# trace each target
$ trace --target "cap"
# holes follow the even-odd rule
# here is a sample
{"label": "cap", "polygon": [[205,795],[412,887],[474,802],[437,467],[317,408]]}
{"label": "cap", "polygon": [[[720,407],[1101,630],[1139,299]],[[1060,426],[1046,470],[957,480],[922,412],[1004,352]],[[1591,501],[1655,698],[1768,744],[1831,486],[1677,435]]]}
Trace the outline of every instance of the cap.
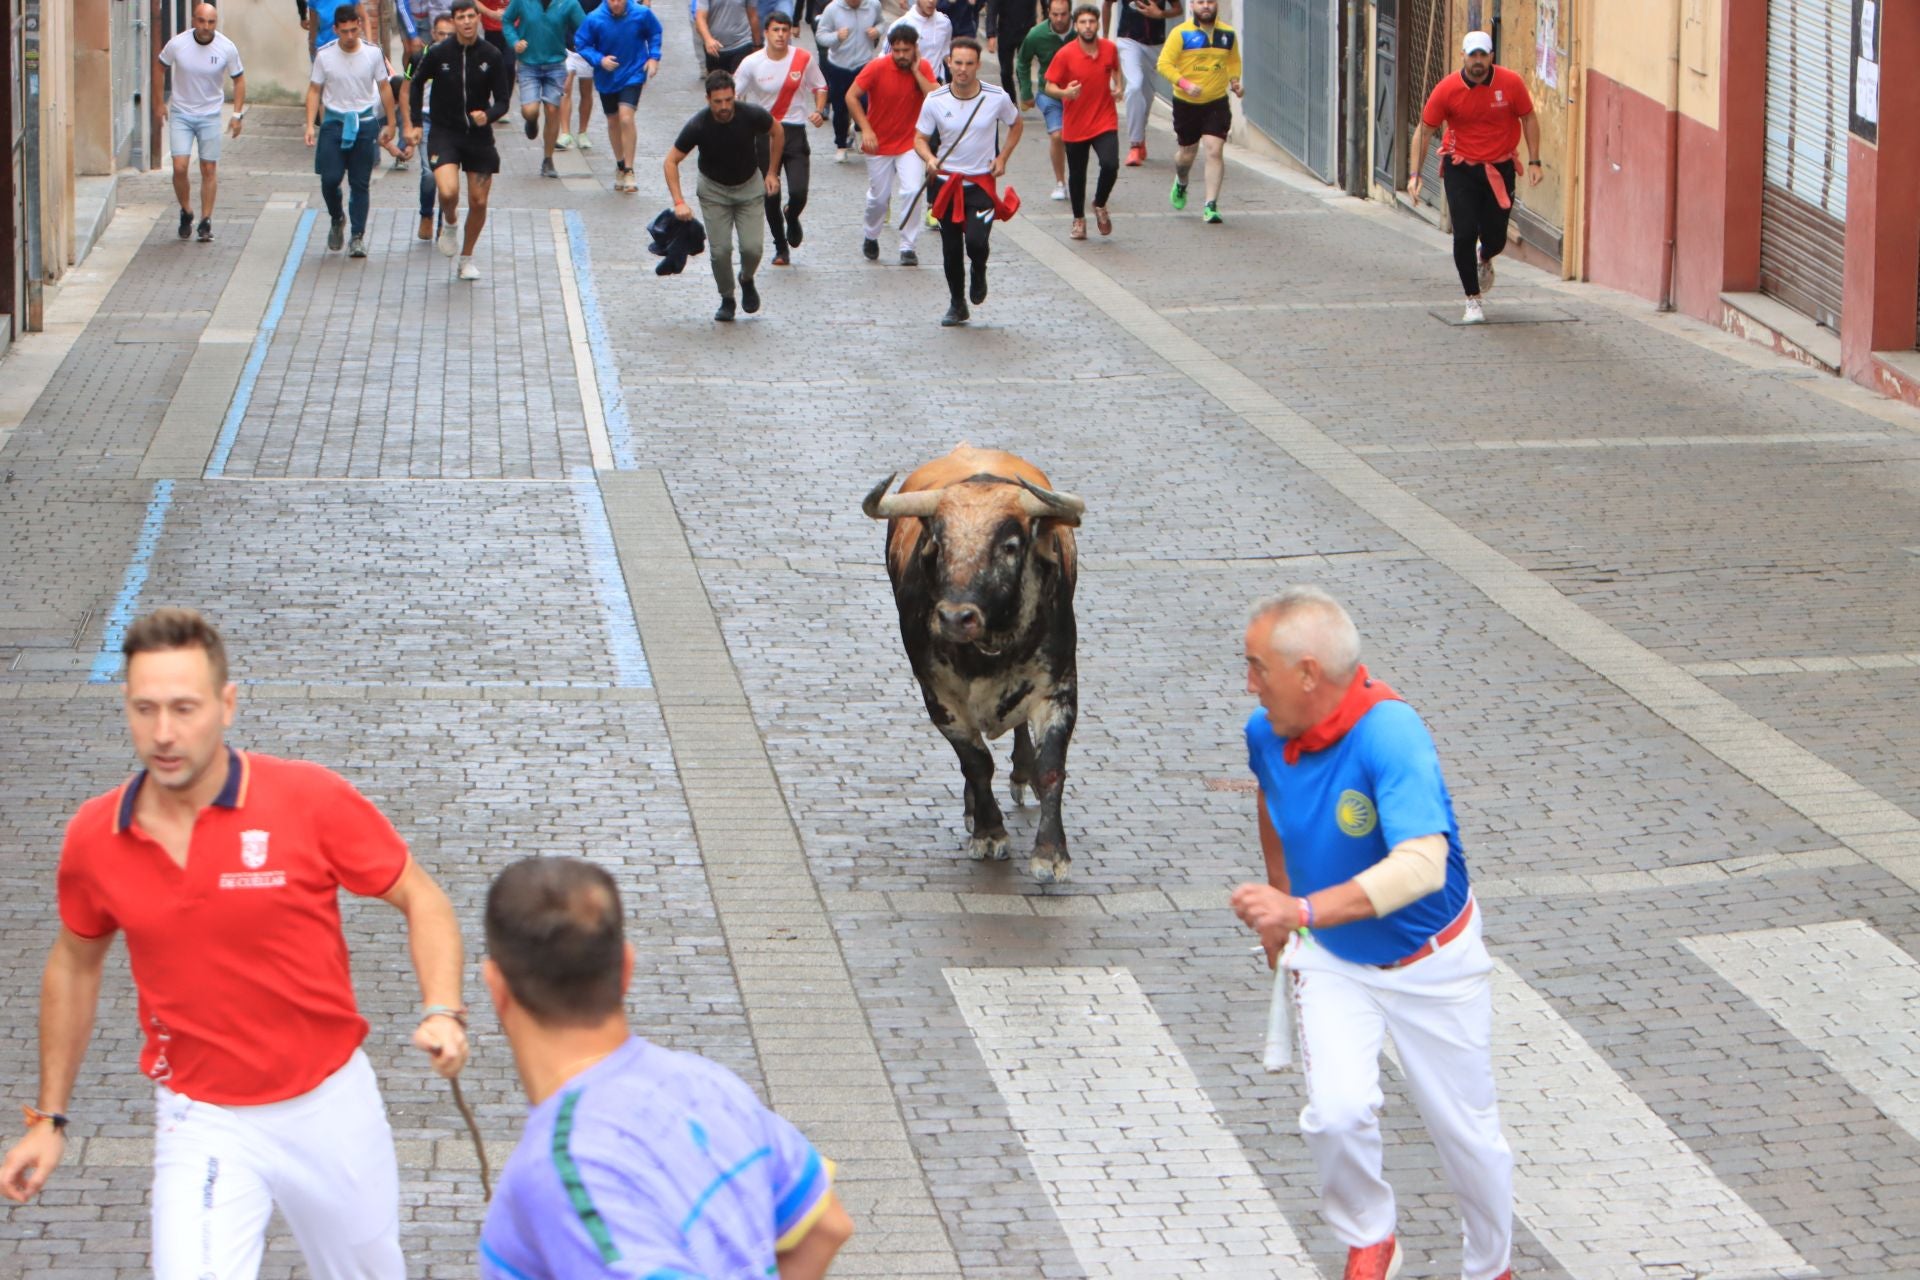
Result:
{"label": "cap", "polygon": [[1489,33],[1482,31],[1474,31],[1467,33],[1463,41],[1463,53],[1470,54],[1477,52],[1491,54],[1493,50],[1493,40]]}

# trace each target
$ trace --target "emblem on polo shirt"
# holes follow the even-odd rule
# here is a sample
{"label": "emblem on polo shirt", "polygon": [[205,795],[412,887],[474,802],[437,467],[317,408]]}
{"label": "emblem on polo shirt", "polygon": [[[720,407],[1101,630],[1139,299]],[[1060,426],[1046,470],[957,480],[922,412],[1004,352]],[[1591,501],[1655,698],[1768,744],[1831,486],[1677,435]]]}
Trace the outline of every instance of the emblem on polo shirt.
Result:
{"label": "emblem on polo shirt", "polygon": [[264,866],[268,857],[269,832],[261,830],[249,830],[241,832],[241,858],[244,865],[251,870],[256,870]]}
{"label": "emblem on polo shirt", "polygon": [[1373,832],[1377,825],[1377,815],[1375,807],[1369,797],[1356,790],[1349,789],[1342,792],[1336,804],[1335,817],[1340,830],[1349,837],[1363,837]]}

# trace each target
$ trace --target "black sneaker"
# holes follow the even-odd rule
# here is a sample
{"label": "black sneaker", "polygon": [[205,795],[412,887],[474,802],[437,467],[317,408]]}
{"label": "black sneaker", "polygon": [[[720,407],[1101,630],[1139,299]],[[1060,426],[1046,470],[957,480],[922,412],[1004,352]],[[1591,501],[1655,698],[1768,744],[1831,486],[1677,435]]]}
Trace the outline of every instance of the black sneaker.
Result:
{"label": "black sneaker", "polygon": [[202,218],[198,224],[197,237],[200,242],[211,242],[214,238],[213,228],[210,218]]}
{"label": "black sneaker", "polygon": [[786,224],[786,237],[788,246],[798,248],[803,242],[803,230],[797,214],[788,213],[785,218]]}
{"label": "black sneaker", "polygon": [[736,317],[736,304],[733,297],[723,297],[714,317],[715,322],[733,322]]}
{"label": "black sneaker", "polygon": [[974,265],[971,269],[969,299],[975,306],[984,303],[988,296],[987,276],[983,265]]}
{"label": "black sneaker", "polygon": [[539,135],[539,120],[537,115],[524,118],[524,129],[525,137],[529,140],[535,140]]}
{"label": "black sneaker", "polygon": [[331,220],[327,243],[328,251],[338,251],[343,247],[346,222],[345,218],[336,218]]}
{"label": "black sneaker", "polygon": [[771,261],[772,265],[784,267],[791,266],[791,259],[788,247],[777,247]]}
{"label": "black sneaker", "polygon": [[964,302],[955,299],[950,305],[949,309],[940,322],[943,327],[953,327],[966,324],[970,319],[970,311]]}
{"label": "black sneaker", "polygon": [[876,239],[864,239],[862,245],[862,252],[865,258],[870,261],[877,261],[879,254],[879,246]]}
{"label": "black sneaker", "polygon": [[556,178],[560,177],[551,158],[543,158],[540,170],[540,176],[547,178]]}
{"label": "black sneaker", "polygon": [[900,266],[918,266],[919,262],[916,251],[909,248],[904,248],[900,251],[899,262]]}
{"label": "black sneaker", "polygon": [[740,304],[743,310],[749,314],[757,313],[760,308],[761,300],[755,283],[751,277],[744,277],[740,280],[741,294]]}
{"label": "black sneaker", "polygon": [[179,239],[188,239],[193,231],[194,220],[191,211],[182,208],[179,215],[178,231]]}

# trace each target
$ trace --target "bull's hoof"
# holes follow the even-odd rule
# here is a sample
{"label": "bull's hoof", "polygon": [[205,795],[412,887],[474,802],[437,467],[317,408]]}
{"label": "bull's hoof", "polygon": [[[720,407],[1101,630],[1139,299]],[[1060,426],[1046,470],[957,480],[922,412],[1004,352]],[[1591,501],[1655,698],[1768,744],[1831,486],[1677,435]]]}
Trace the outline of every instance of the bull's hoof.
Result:
{"label": "bull's hoof", "polygon": [[1009,855],[1009,837],[1003,832],[997,835],[990,834],[973,836],[966,843],[967,852],[974,860],[1006,860]]}
{"label": "bull's hoof", "polygon": [[1029,801],[1031,794],[1031,787],[1023,781],[1015,780],[1010,783],[1010,794],[1012,802],[1016,807],[1024,807]]}
{"label": "bull's hoof", "polygon": [[1030,861],[1030,871],[1036,881],[1042,884],[1065,882],[1070,876],[1070,859],[1064,850],[1036,851]]}

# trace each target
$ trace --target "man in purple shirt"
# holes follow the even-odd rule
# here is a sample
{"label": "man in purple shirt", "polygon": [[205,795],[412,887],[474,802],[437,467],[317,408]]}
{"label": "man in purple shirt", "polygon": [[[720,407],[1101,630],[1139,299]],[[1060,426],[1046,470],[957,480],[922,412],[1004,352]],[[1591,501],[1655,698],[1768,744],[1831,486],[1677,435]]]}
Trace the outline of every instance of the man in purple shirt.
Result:
{"label": "man in purple shirt", "polygon": [[622,1008],[635,957],[624,939],[618,890],[604,869],[577,859],[535,857],[513,864],[491,885],[486,906],[487,957],[482,972],[532,1107],[521,1140],[505,1167],[484,1225],[479,1254],[482,1280],[548,1280],[595,1275],[683,1279],[779,1275],[780,1280],[819,1280],[854,1228],[832,1188],[832,1168],[797,1129],[770,1110],[732,1072],[695,1055],[663,1049],[631,1034]]}

